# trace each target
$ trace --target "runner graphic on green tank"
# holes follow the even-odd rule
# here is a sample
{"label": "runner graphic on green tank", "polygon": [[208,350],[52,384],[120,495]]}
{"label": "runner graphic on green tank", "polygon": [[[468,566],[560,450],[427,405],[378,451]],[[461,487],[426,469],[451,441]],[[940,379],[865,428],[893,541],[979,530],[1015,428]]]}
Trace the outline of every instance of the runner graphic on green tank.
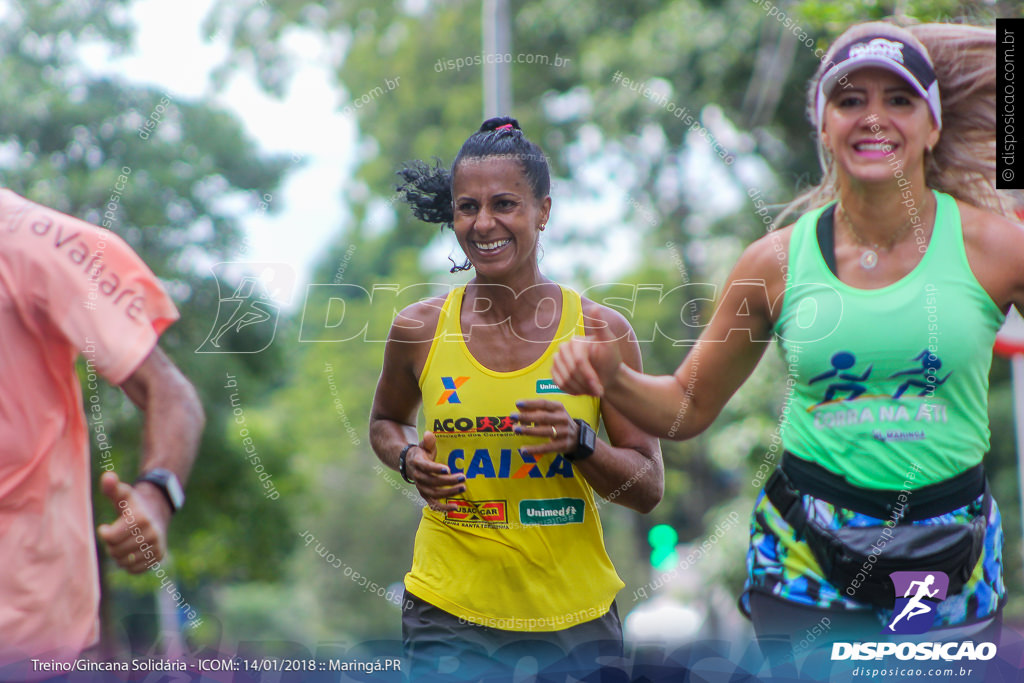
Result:
{"label": "runner graphic on green tank", "polygon": [[902,371],[892,374],[890,378],[906,375],[913,375],[918,374],[923,375],[924,379],[911,378],[902,383],[893,395],[894,400],[900,398],[910,386],[922,388],[918,395],[922,397],[934,393],[934,388],[944,383],[950,376],[952,372],[947,373],[941,380],[937,378],[937,371],[942,367],[942,363],[938,356],[925,349],[912,360],[921,361],[922,367]]}
{"label": "runner graphic on green tank", "polygon": [[839,351],[830,358],[832,369],[809,380],[808,384],[812,384],[818,381],[838,376],[839,379],[848,380],[844,382],[837,382],[829,385],[823,398],[818,405],[830,402],[834,399],[836,393],[840,391],[849,391],[850,395],[842,400],[854,400],[866,391],[866,387],[860,383],[867,380],[873,368],[873,364],[869,365],[863,374],[859,376],[844,372],[840,374],[840,370],[848,370],[856,365],[856,358],[854,354],[848,351]]}

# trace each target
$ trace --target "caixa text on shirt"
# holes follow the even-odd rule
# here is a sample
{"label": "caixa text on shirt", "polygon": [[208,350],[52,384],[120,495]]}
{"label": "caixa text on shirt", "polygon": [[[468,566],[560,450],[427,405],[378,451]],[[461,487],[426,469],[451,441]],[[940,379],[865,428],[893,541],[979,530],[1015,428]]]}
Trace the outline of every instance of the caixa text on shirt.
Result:
{"label": "caixa text on shirt", "polygon": [[555,454],[550,463],[545,467],[543,462],[548,456],[531,454],[509,448],[499,450],[496,460],[488,449],[476,449],[470,457],[463,449],[452,450],[448,455],[447,464],[451,473],[463,472],[467,479],[479,477],[485,478],[509,479],[562,477],[569,478],[574,477],[572,463],[560,454]]}
{"label": "caixa text on shirt", "polygon": [[69,228],[48,216],[43,216],[29,222],[29,230],[32,235],[52,241],[53,248],[62,253],[74,264],[81,267],[83,275],[91,281],[98,281],[98,292],[110,299],[113,307],[124,306],[124,313],[134,321],[145,308],[145,299],[142,292],[122,286],[121,276],[112,271],[108,271],[105,263],[103,235],[99,237],[95,249],[88,243],[81,239],[81,231]]}

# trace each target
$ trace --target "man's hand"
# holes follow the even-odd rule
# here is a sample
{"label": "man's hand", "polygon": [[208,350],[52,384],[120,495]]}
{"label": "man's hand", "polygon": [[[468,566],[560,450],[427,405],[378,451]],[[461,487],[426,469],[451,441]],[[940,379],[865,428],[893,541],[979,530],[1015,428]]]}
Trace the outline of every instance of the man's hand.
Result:
{"label": "man's hand", "polygon": [[98,534],[106,545],[108,551],[119,566],[132,573],[141,573],[150,565],[163,559],[166,553],[166,533],[169,519],[172,513],[170,505],[157,487],[146,482],[139,483],[137,488],[121,481],[115,472],[105,472],[100,479],[101,492],[112,502],[119,516],[115,522],[98,526]]}

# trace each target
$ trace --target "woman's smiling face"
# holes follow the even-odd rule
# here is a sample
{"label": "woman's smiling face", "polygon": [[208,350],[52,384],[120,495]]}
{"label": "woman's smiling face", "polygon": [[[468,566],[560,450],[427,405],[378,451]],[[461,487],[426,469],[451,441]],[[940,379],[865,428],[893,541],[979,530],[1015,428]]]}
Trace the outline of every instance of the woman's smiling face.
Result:
{"label": "woman's smiling face", "polygon": [[900,76],[884,68],[867,67],[851,73],[845,85],[837,85],[829,97],[825,107],[822,136],[822,141],[832,154],[839,172],[862,182],[881,182],[894,180],[894,170],[923,168],[925,150],[935,146],[939,138],[939,131],[926,101]]}
{"label": "woman's smiling face", "polygon": [[502,280],[524,268],[534,269],[537,262],[536,246],[540,229],[547,221],[551,203],[550,197],[536,198],[520,163],[514,159],[499,157],[464,158],[456,167],[453,182],[453,228],[460,245],[479,275]]}

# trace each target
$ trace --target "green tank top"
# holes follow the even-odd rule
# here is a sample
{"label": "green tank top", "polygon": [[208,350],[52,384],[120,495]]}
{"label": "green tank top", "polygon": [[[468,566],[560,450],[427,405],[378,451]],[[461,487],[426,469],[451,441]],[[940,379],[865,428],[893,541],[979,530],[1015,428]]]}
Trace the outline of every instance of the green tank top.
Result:
{"label": "green tank top", "polygon": [[842,282],[828,269],[817,241],[816,224],[826,206],[802,216],[794,226],[790,243],[787,281],[782,308],[775,329],[790,375],[790,392],[783,410],[782,435],[784,449],[842,476],[852,485],[878,489],[912,489],[948,479],[979,463],[989,446],[987,395],[993,342],[1004,316],[974,276],[967,261],[958,207],[953,197],[936,192],[937,212],[932,238],[919,264],[901,280],[880,289],[857,289]]}

